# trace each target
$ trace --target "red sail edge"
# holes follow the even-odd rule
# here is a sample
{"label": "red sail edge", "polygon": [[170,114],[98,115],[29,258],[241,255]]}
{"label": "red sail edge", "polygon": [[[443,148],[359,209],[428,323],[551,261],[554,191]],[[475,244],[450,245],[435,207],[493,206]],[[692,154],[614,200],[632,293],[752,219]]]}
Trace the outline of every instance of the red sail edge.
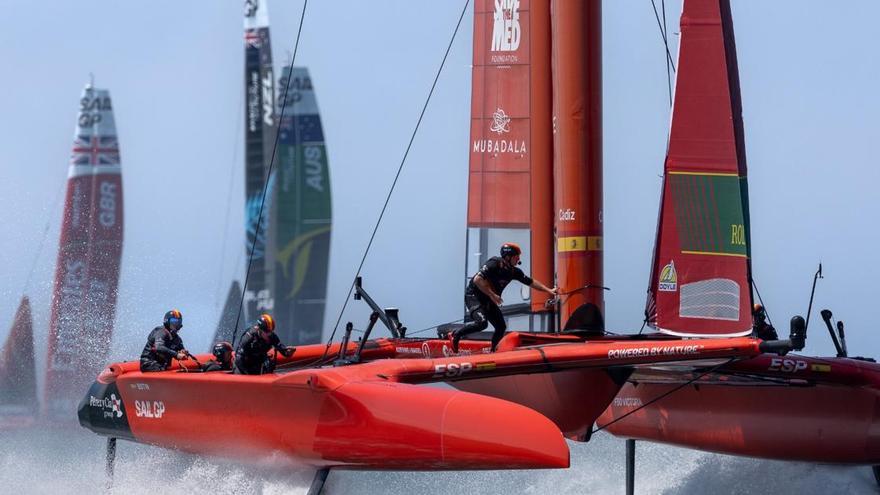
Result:
{"label": "red sail edge", "polygon": [[715,336],[741,336],[751,333],[751,302],[750,263],[746,169],[738,74],[729,2],[725,0],[686,1],[682,12],[679,60],[670,136],[666,161],[659,222],[646,315],[650,324],[664,333],[686,337]]}
{"label": "red sail edge", "polygon": [[29,299],[24,295],[17,311],[10,332],[0,353],[0,427],[19,425],[24,418],[32,419],[37,409],[36,382],[36,375],[34,355],[33,328]]}
{"label": "red sail edge", "polygon": [[[502,242],[518,242],[524,250],[523,270],[547,284],[553,279],[553,205],[550,43],[550,0],[479,0],[474,3],[474,34],[472,95],[466,276],[473,275],[488,257],[495,256]],[[505,296],[505,308],[517,307],[522,312],[545,311],[546,294],[527,288],[515,295],[511,288]],[[537,323],[535,330],[550,331],[548,319],[511,320],[512,327]]]}

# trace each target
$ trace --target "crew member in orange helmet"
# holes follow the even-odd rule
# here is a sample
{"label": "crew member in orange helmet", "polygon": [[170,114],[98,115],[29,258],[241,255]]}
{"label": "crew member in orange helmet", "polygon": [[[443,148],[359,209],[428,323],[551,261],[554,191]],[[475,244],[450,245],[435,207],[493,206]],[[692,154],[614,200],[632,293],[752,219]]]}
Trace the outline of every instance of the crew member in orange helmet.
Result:
{"label": "crew member in orange helmet", "polygon": [[763,340],[778,340],[778,336],[777,332],[773,326],[767,322],[767,317],[765,308],[760,304],[755,303],[753,309],[753,335]]}
{"label": "crew member in orange helmet", "polygon": [[283,345],[275,332],[275,320],[270,314],[262,314],[259,318],[243,336],[236,350],[234,374],[256,375],[274,372],[276,362],[268,355],[268,351],[273,348],[286,357],[290,357],[294,352],[294,348]]}
{"label": "crew member in orange helmet", "polygon": [[465,335],[485,330],[490,322],[494,328],[491,347],[493,353],[506,330],[506,324],[500,308],[502,301],[501,295],[506,286],[513,280],[555,296],[558,292],[556,287],[549,288],[540,282],[532,279],[524,274],[518,267],[522,251],[516,243],[506,243],[501,246],[500,257],[491,257],[472,278],[469,282],[465,292],[465,305],[472,321],[453,334],[452,347],[454,352],[458,352],[459,342]]}

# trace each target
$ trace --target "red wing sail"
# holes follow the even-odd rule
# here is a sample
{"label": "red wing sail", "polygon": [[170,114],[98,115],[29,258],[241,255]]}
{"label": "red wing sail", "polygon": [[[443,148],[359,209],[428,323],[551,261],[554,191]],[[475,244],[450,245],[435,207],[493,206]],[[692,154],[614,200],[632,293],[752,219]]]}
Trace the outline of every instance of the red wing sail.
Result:
{"label": "red wing sail", "polygon": [[681,38],[674,106],[665,172],[658,231],[653,264],[647,312],[650,323],[664,333],[683,336],[741,336],[751,332],[751,295],[746,168],[737,64],[729,3],[725,0],[685,1],[681,21]]}
{"label": "red wing sail", "polygon": [[[468,216],[467,275],[472,276],[490,256],[497,256],[500,245],[505,242],[518,242],[524,250],[523,271],[548,284],[553,278],[552,211],[552,147],[550,45],[550,0],[479,0],[475,3]],[[514,287],[504,294],[505,306],[518,306],[528,311],[541,311],[547,298],[545,293]]]}
{"label": "red wing sail", "polygon": [[[19,414],[23,413],[34,414],[37,405],[33,333],[31,312],[28,298],[25,295],[22,299],[9,334],[3,347],[0,351],[0,416],[4,416],[8,413]],[[0,424],[4,423],[0,417]]]}

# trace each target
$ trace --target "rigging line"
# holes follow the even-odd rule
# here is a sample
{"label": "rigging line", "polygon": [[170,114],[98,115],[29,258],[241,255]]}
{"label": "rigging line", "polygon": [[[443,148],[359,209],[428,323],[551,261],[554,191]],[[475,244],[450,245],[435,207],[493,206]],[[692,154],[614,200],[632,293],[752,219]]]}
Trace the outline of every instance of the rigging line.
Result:
{"label": "rigging line", "polygon": [[224,262],[226,258],[226,247],[228,236],[228,221],[231,208],[235,171],[236,170],[239,142],[244,103],[244,92],[239,90],[240,98],[238,106],[238,112],[236,120],[236,127],[232,158],[232,166],[230,169],[229,184],[227,196],[227,209],[224,218],[223,227],[223,232],[220,255],[220,266],[218,271],[218,275],[215,299],[215,307],[219,307],[222,295],[221,293],[222,287],[224,267]]}
{"label": "rigging line", "polygon": [[676,70],[676,69],[669,50],[667,37],[661,22],[659,14],[656,5],[655,0],[651,0],[654,12],[665,48],[667,61],[671,66],[673,74]]}
{"label": "rigging line", "polygon": [[[663,37],[666,43],[666,48],[668,52],[668,28],[666,14],[665,4],[665,0],[661,0],[662,11],[663,27]],[[667,82],[668,90],[670,107],[672,107],[672,100],[671,77],[669,61],[668,56],[666,60]]]}
{"label": "rigging line", "polygon": [[[276,129],[276,134],[273,146],[272,155],[269,163],[269,167],[264,185],[260,208],[255,227],[254,238],[248,260],[244,283],[242,287],[242,294],[241,298],[232,338],[233,347],[236,339],[249,277],[256,245],[259,236],[262,217],[269,185],[277,151],[281,127],[279,124]],[[292,66],[296,56],[301,35],[306,8],[309,0],[305,0],[304,2],[292,56],[291,61]],[[279,123],[283,121],[284,112],[288,98],[287,98],[290,82],[293,78],[289,77],[286,83],[280,112],[278,120]]]}
{"label": "rigging line", "polygon": [[721,363],[680,385],[654,398],[633,410],[628,412],[620,417],[613,420],[592,430],[590,434],[594,434],[648,406],[672,394],[722,367],[727,365],[737,360],[737,358],[730,358],[728,361]]}
{"label": "rigging line", "polygon": [[52,216],[51,212],[56,211],[60,201],[63,192],[67,183],[66,179],[60,185],[53,202],[40,240],[29,271],[24,285],[22,291],[23,296],[26,293],[30,285],[33,275],[35,271],[52,223]]}
{"label": "rigging line", "polygon": [[466,0],[455,28],[424,104],[401,161],[367,245],[342,307],[340,311],[332,332],[327,342],[324,353],[325,358],[334,338],[354,288],[357,279],[360,273],[385,213],[409,153],[435,89],[441,73],[450,52],[464,16],[467,10],[470,0]]}

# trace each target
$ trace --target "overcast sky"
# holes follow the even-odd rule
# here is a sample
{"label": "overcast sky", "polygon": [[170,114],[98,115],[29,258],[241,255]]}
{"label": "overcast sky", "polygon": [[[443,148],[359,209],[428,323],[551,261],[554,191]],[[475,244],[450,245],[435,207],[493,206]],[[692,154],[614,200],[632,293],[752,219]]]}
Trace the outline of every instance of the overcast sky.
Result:
{"label": "overcast sky", "polygon": [[[243,170],[241,126],[243,51],[241,1],[153,1],[147,2],[2,0],[0,40],[2,119],[0,241],[0,336],[5,335],[23,290],[33,299],[38,361],[43,360],[62,206],[58,199],[65,184],[79,96],[91,72],[97,86],[111,91],[121,148],[125,210],[125,235],[113,359],[133,358],[166,309],[177,306],[185,315],[184,341],[194,350],[207,349],[230,280],[243,272]],[[877,224],[880,145],[880,71],[875,26],[880,4],[869,2],[776,1],[732,1],[742,88],[752,214],[752,248],[756,280],[776,325],[786,334],[788,317],[806,311],[812,274],[821,259],[827,276],[817,289],[817,308],[828,307],[848,323],[849,348],[856,354],[880,355],[873,311],[879,271],[874,253],[880,242]],[[296,62],[311,71],[325,130],[331,173],[334,218],[327,315],[329,326],[335,319],[464,2],[460,1],[351,1],[310,1]],[[469,122],[472,12],[469,8],[363,273],[367,289],[383,305],[400,307],[403,322],[413,329],[461,317]],[[669,116],[663,48],[650,0],[605,1],[603,16],[604,69],[605,273],[607,322],[610,331],[637,331],[641,322],[656,219]],[[292,48],[302,2],[274,1],[269,6],[276,66],[286,59]],[[826,354],[833,348],[817,317],[806,350]],[[362,303],[353,303],[344,317],[363,327],[368,312]],[[680,3],[667,4],[670,32],[677,31]]]}

